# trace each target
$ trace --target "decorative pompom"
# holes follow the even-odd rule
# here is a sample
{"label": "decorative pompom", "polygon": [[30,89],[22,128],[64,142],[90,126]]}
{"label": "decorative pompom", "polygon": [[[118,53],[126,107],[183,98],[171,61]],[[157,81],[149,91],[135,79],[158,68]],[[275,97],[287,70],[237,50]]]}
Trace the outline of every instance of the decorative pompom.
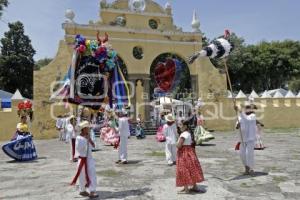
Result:
{"label": "decorative pompom", "polygon": [[24,102],[20,102],[18,105],[18,109],[21,110],[25,108],[25,106]]}
{"label": "decorative pompom", "polygon": [[78,47],[78,51],[81,53],[84,53],[86,50],[86,46],[85,45],[81,45]]}

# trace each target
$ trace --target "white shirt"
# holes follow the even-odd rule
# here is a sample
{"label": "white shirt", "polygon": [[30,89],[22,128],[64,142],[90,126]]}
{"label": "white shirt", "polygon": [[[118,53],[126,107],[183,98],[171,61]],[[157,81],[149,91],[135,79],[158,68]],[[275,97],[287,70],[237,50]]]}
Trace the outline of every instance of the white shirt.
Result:
{"label": "white shirt", "polygon": [[71,138],[76,138],[77,134],[77,128],[79,128],[75,126],[75,129],[72,124],[68,124],[66,128],[67,129],[67,133],[70,137]]}
{"label": "white shirt", "polygon": [[188,145],[189,147],[192,143],[192,140],[191,135],[188,131],[184,131],[186,132],[181,133],[180,138],[184,138],[185,139],[183,145]]}
{"label": "white shirt", "polygon": [[56,127],[59,129],[63,128],[63,121],[60,117],[59,119],[57,119],[56,123]]}
{"label": "white shirt", "polygon": [[239,117],[240,126],[243,138],[243,142],[255,141],[256,139],[256,115],[253,113],[249,115],[244,114],[246,113],[241,113]]}
{"label": "white shirt", "polygon": [[75,150],[76,148],[76,156],[74,157],[85,157],[92,158],[92,147],[91,145],[85,137],[79,135],[79,136],[76,137]]}
{"label": "white shirt", "polygon": [[121,137],[129,137],[130,135],[130,131],[129,127],[128,118],[126,117],[122,117],[118,119],[120,120],[118,122],[119,126],[118,128],[120,136]]}
{"label": "white shirt", "polygon": [[174,123],[170,126],[166,124],[163,127],[163,133],[166,138],[166,143],[171,144],[176,144],[177,138],[176,136],[177,132],[176,124]]}

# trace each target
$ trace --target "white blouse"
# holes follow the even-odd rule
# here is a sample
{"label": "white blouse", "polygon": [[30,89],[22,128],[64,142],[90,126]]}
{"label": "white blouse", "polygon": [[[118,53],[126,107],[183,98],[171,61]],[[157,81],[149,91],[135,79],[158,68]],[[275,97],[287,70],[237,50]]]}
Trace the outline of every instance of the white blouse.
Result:
{"label": "white blouse", "polygon": [[183,145],[191,145],[192,144],[192,140],[191,135],[188,131],[184,131],[186,132],[181,133],[180,138],[184,138],[185,139]]}
{"label": "white blouse", "polygon": [[79,136],[76,137],[76,142],[75,146],[76,152],[76,157],[85,157],[92,158],[92,147],[91,145],[86,138],[79,135]]}
{"label": "white blouse", "polygon": [[166,143],[169,144],[176,144],[177,139],[176,134],[177,136],[177,129],[175,123],[170,126],[166,124],[163,127],[163,133],[166,138]]}

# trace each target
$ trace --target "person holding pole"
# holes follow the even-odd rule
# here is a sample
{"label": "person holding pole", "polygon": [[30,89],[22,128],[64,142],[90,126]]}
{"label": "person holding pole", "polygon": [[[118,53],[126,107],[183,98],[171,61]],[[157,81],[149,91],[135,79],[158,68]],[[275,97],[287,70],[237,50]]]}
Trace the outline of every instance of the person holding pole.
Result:
{"label": "person holding pole", "polygon": [[[254,174],[254,151],[256,139],[256,115],[252,111],[250,103],[246,102],[242,110],[239,115],[238,120],[236,127],[236,129],[240,129],[240,135],[241,133],[240,142],[240,157],[244,166],[245,166],[245,170],[244,175],[249,175],[253,176]],[[235,110],[238,112],[239,110],[237,106],[234,106]]]}

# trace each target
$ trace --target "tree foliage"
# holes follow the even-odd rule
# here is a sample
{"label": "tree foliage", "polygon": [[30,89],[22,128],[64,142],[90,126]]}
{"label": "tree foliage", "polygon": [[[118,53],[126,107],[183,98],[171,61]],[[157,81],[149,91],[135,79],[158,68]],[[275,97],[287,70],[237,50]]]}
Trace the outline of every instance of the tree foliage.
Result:
{"label": "tree foliage", "polygon": [[4,10],[4,8],[8,6],[8,0],[0,0],[0,19],[2,15],[2,11]]}
{"label": "tree foliage", "polygon": [[296,95],[299,91],[300,93],[300,78],[292,80],[289,82],[289,89],[295,92],[296,92]]}
{"label": "tree foliage", "polygon": [[9,31],[4,33],[4,38],[1,39],[1,44],[0,69],[0,87],[5,90],[9,92],[14,92],[18,88],[25,97],[32,98],[33,94],[33,73],[34,61],[33,57],[36,51],[32,47],[30,38],[24,34],[24,27],[21,22],[9,23]]}
{"label": "tree foliage", "polygon": [[39,60],[35,63],[34,68],[34,70],[39,70],[43,67],[48,65],[53,59],[51,58],[44,58]]}

